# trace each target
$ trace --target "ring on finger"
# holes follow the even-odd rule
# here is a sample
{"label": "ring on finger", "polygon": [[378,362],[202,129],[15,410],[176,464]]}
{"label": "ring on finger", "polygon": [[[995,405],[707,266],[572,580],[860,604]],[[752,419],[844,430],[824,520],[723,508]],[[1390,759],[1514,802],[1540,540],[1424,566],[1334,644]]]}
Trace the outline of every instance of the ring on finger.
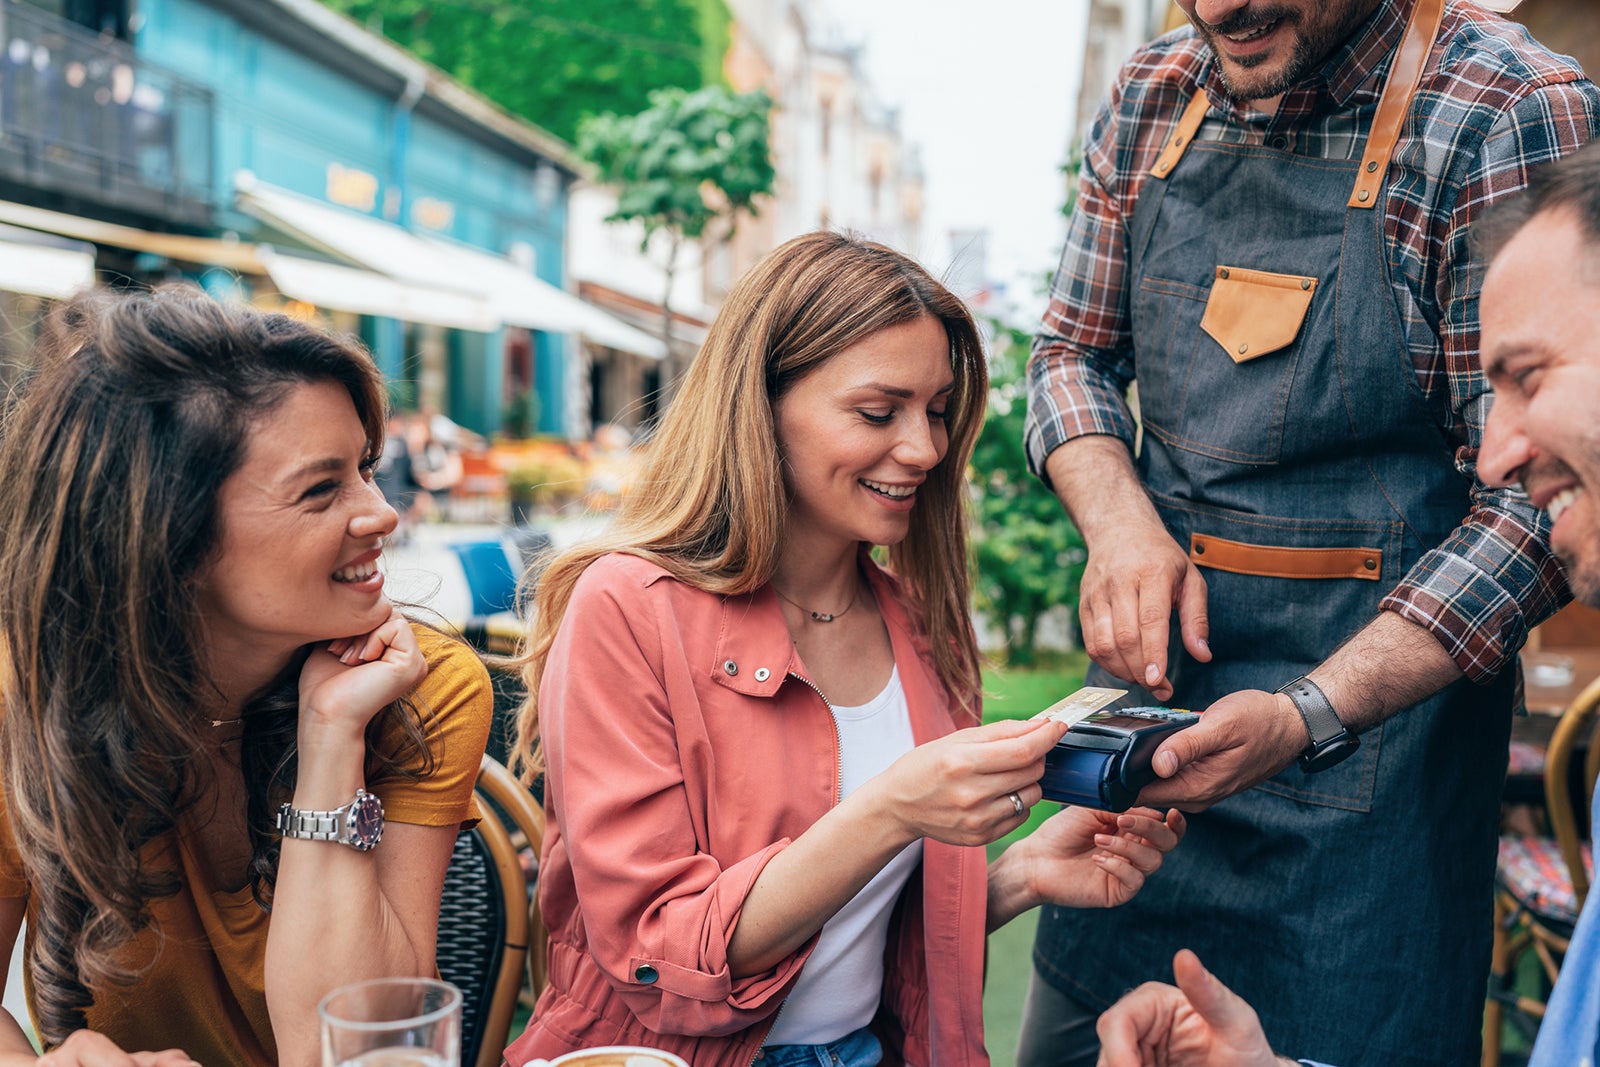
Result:
{"label": "ring on finger", "polygon": [[1008,794],[1006,798],[1011,804],[1013,809],[1014,815],[1019,816],[1025,814],[1025,807],[1018,793],[1013,792]]}

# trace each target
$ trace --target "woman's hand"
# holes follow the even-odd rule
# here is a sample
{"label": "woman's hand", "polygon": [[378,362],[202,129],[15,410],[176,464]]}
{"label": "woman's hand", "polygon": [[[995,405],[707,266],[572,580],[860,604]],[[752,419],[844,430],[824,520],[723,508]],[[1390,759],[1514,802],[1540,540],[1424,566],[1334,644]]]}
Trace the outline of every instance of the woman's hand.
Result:
{"label": "woman's hand", "polygon": [[170,1049],[157,1052],[125,1052],[103,1034],[88,1030],[78,1030],[73,1033],[57,1048],[37,1060],[37,1067],[199,1067],[187,1053],[177,1049]]}
{"label": "woman's hand", "polygon": [[1028,809],[1042,798],[1038,782],[1044,771],[1044,757],[1066,731],[1065,725],[1049,720],[1005,721],[958,731],[912,749],[861,789],[872,791],[870,800],[898,822],[907,841],[928,837],[951,845],[985,845],[1022,824]]}
{"label": "woman's hand", "polygon": [[987,928],[993,931],[1024,911],[1043,903],[1075,907],[1115,907],[1127,902],[1140,890],[1146,877],[1160,867],[1165,853],[1176,847],[1186,831],[1185,817],[1174,808],[1165,815],[1150,808],[1134,808],[1120,814],[1068,806],[1008,849],[989,866]]}
{"label": "woman's hand", "polygon": [[1043,902],[1072,907],[1116,907],[1132,899],[1144,883],[1145,878],[1160,868],[1165,854],[1177,846],[1187,829],[1183,814],[1174,808],[1164,815],[1150,808],[1134,808],[1119,814],[1072,806],[1053,816],[1011,849],[1020,852],[1018,859],[1029,864],[1028,880]]}
{"label": "woman's hand", "polygon": [[388,619],[369,633],[336,640],[312,650],[302,668],[299,681],[301,747],[320,739],[360,740],[369,721],[379,710],[414,688],[427,675],[427,665],[407,619],[393,608]]}

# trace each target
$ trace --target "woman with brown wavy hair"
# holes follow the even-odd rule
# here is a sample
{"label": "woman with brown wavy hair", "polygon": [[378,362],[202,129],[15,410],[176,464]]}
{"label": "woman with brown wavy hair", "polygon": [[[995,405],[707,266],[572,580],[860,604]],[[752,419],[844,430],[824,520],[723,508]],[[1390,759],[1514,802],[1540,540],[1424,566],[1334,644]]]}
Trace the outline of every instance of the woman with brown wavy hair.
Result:
{"label": "woman with brown wavy hair", "polygon": [[[318,998],[334,986],[369,976],[433,974],[438,899],[456,831],[471,814],[471,793],[493,708],[486,675],[470,651],[410,625],[386,599],[376,560],[397,518],[371,482],[385,427],[381,379],[364,351],[304,324],[211,300],[193,289],[91,296],[65,307],[48,329],[31,376],[9,408],[0,445],[0,761],[0,950],[8,955],[26,917],[29,1006],[51,1065],[316,1064]],[[32,1061],[34,1053],[15,1019],[0,1014],[0,1063]]]}
{"label": "woman with brown wavy hair", "polygon": [[514,1065],[593,1044],[665,1047],[697,1066],[984,1062],[980,995],[986,932],[1040,902],[1107,907],[1128,899],[1183,833],[1182,817],[1140,809],[1118,816],[1068,808],[985,869],[983,845],[1018,827],[1039,797],[1043,758],[1064,729],[1053,722],[980,725],[979,662],[968,610],[965,471],[986,405],[986,372],[977,332],[964,305],[911,260],[879,245],[821,232],[782,245],[733,288],[651,445],[645,469],[606,538],[556,558],[541,574],[523,668],[531,694],[519,717],[517,752],[526,773],[545,772],[548,827],[540,883],[552,982],[507,1058]]}

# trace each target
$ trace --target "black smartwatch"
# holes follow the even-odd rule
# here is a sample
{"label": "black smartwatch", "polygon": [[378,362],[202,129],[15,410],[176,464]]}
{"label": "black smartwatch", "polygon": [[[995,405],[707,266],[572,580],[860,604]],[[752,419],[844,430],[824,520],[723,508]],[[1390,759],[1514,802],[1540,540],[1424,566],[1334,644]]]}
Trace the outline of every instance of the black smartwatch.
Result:
{"label": "black smartwatch", "polygon": [[1301,715],[1309,734],[1311,743],[1298,757],[1299,766],[1307,774],[1329,769],[1349,757],[1360,745],[1360,740],[1343,725],[1323,691],[1308,677],[1302,676],[1286,684],[1276,691],[1289,697]]}

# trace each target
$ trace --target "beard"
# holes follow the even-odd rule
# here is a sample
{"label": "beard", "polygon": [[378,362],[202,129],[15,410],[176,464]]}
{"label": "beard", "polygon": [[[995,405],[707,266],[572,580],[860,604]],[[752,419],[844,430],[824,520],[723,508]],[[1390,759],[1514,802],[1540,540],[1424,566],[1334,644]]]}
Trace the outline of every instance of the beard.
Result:
{"label": "beard", "polygon": [[1592,608],[1600,608],[1600,561],[1595,558],[1594,546],[1590,546],[1590,551],[1583,554],[1559,550],[1555,553],[1565,567],[1568,584],[1575,599]]}
{"label": "beard", "polygon": [[[1303,9],[1276,5],[1252,6],[1215,25],[1193,18],[1198,32],[1219,58],[1215,69],[1229,95],[1237,100],[1262,100],[1282,95],[1300,83],[1342,43],[1376,6],[1376,0],[1346,0],[1342,10],[1327,11],[1328,4],[1320,7],[1311,26],[1306,25],[1307,13]],[[1221,58],[1227,53],[1217,45],[1218,35],[1239,35],[1280,20],[1295,33],[1295,38],[1290,57],[1281,66],[1266,70],[1255,70],[1271,58],[1267,55]]]}

